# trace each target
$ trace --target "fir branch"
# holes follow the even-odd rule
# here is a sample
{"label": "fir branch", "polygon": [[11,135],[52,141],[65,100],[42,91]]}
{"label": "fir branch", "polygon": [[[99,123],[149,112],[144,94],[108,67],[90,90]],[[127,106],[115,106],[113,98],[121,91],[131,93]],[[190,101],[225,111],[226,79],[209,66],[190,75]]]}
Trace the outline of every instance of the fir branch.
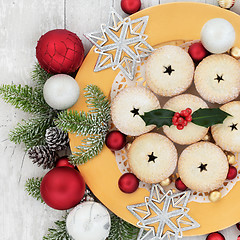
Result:
{"label": "fir branch", "polygon": [[82,141],[82,144],[83,145],[75,147],[80,151],[78,152],[74,152],[74,155],[70,155],[71,163],[72,164],[76,166],[86,163],[87,161],[91,159],[95,156],[102,150],[105,139],[105,135],[94,135],[96,136],[92,136],[88,137]]}
{"label": "fir branch", "polygon": [[47,72],[43,69],[41,67],[39,63],[36,63],[34,66],[34,71],[33,69],[31,77],[34,82],[35,82],[36,86],[36,87],[38,90],[42,90],[45,83],[47,79],[51,77],[53,75]]}
{"label": "fir branch", "polygon": [[14,106],[18,109],[20,109],[26,112],[38,114],[45,114],[51,111],[51,109],[46,103],[43,97],[42,91],[38,91],[27,85],[25,86],[18,85],[11,84],[13,85],[4,85],[0,86],[0,94],[4,100],[8,103],[12,104]]}
{"label": "fir branch", "polygon": [[137,239],[139,228],[136,227],[127,222],[113,214],[112,212],[111,214],[111,226],[110,233],[107,239],[110,240],[133,240]]}
{"label": "fir branch", "polygon": [[90,111],[90,113],[96,113],[106,122],[108,122],[110,119],[110,104],[108,99],[107,98],[98,86],[94,85],[89,85],[83,90],[87,91],[85,93],[85,97],[87,98],[86,102]]}
{"label": "fir branch", "polygon": [[40,191],[40,186],[43,178],[39,178],[37,177],[35,178],[30,178],[26,181],[25,185],[25,189],[28,193],[28,195],[29,195],[36,199],[41,201],[42,203],[44,202],[41,196]]}
{"label": "fir branch", "polygon": [[22,123],[18,123],[18,124],[10,133],[10,140],[12,141],[16,144],[23,142],[28,150],[31,147],[40,145],[44,145],[46,144],[45,140],[45,136],[46,130],[54,125],[53,120],[53,116],[52,116],[48,118],[42,117],[31,119],[27,121],[23,121],[23,125]]}
{"label": "fir branch", "polygon": [[78,113],[77,111],[66,111],[68,110],[61,112],[58,114],[58,119],[54,120],[57,127],[62,129],[64,131],[68,131],[72,133],[80,134],[84,136],[90,135],[101,134],[106,133],[108,129],[108,123],[103,122],[101,118],[100,118],[98,114],[94,114],[86,113],[82,111]]}
{"label": "fir branch", "polygon": [[55,223],[56,227],[54,228],[49,228],[48,230],[48,234],[42,238],[44,239],[42,240],[73,240],[68,233],[66,229],[66,216],[60,221],[56,221]]}

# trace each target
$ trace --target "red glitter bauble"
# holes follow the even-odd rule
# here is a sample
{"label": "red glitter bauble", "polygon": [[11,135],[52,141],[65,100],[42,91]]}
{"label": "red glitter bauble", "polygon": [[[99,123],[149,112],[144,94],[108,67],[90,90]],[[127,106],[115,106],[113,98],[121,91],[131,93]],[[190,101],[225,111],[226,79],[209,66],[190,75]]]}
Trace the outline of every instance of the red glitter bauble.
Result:
{"label": "red glitter bauble", "polygon": [[215,233],[211,233],[207,236],[206,240],[225,240],[225,238],[222,234],[218,232],[213,232]]}
{"label": "red glitter bauble", "polygon": [[42,35],[38,42],[36,49],[36,56],[41,67],[48,72],[53,74],[62,73],[68,74],[76,71],[80,66],[83,60],[84,56],[84,49],[83,45],[81,41],[77,35],[67,30],[63,29],[55,29],[57,30],[52,30]]}
{"label": "red glitter bauble", "polygon": [[192,44],[189,48],[188,52],[191,57],[195,62],[199,62],[209,54],[207,50],[204,47],[201,42],[197,42],[197,43]]}
{"label": "red glitter bauble", "polygon": [[59,159],[58,158],[56,165],[56,167],[69,167],[74,168],[74,165],[73,165],[69,163],[69,159],[67,157],[63,157]]}
{"label": "red glitter bauble", "polygon": [[76,170],[72,168],[68,167],[56,167],[47,173],[44,177],[41,183],[40,190],[42,198],[47,205],[55,209],[60,210],[64,210],[69,209],[75,206],[80,202],[84,195],[85,191],[85,183],[80,173]]}
{"label": "red glitter bauble", "polygon": [[229,166],[229,170],[227,175],[227,179],[230,180],[234,179],[237,175],[237,169],[233,166]]}
{"label": "red glitter bauble", "polygon": [[187,187],[182,181],[180,178],[177,178],[175,181],[175,185],[177,189],[181,191],[185,191],[187,188]]}
{"label": "red glitter bauble", "polygon": [[140,10],[141,6],[141,1],[139,0],[121,0],[121,7],[124,12],[128,14],[132,14]]}
{"label": "red glitter bauble", "polygon": [[105,142],[107,147],[113,151],[116,151],[122,149],[126,144],[126,136],[122,133],[118,131],[114,130],[116,131],[113,131],[109,132],[106,136],[106,138]]}
{"label": "red glitter bauble", "polygon": [[131,193],[135,192],[138,188],[139,184],[139,180],[138,179],[134,174],[130,173],[126,173],[124,174],[119,178],[118,185],[121,191],[125,193]]}
{"label": "red glitter bauble", "polygon": [[240,231],[240,222],[236,224],[237,229]]}

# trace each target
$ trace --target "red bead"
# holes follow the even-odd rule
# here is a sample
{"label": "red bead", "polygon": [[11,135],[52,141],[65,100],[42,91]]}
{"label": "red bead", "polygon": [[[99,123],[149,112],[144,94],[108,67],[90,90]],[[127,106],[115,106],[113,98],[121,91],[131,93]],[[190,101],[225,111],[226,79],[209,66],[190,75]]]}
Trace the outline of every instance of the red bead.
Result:
{"label": "red bead", "polygon": [[237,229],[240,231],[240,222],[236,224]]}
{"label": "red bead", "polygon": [[237,169],[233,166],[229,166],[229,170],[227,175],[227,179],[230,180],[234,179],[237,175]]}
{"label": "red bead", "polygon": [[140,10],[141,6],[141,1],[139,0],[121,0],[121,7],[124,12],[128,14],[132,14]]}
{"label": "red bead", "polygon": [[114,130],[116,131],[112,131],[107,134],[105,142],[107,147],[111,150],[113,151],[117,151],[123,148],[126,144],[126,136],[122,133],[120,131]]}
{"label": "red bead", "polygon": [[178,120],[178,124],[183,124],[184,120],[182,117],[179,117]]}
{"label": "red bead", "polygon": [[121,191],[125,193],[131,193],[135,192],[138,188],[139,184],[139,180],[138,179],[134,174],[130,173],[126,173],[124,174],[119,178],[118,185]]}
{"label": "red bead", "polygon": [[65,29],[56,29],[48,32],[41,36],[38,42],[36,49],[36,56],[41,67],[48,72],[53,74],[60,73],[66,73],[64,74],[75,72],[81,65],[84,58],[84,48],[82,42],[76,34],[69,31]]}
{"label": "red bead", "polygon": [[198,62],[202,60],[204,58],[209,54],[208,52],[204,47],[201,42],[197,42],[199,43],[195,43],[190,46],[188,52],[191,57],[194,60],[192,61]]}
{"label": "red bead", "polygon": [[206,240],[225,240],[225,238],[222,234],[218,232],[213,232],[215,233],[211,233],[207,236]]}
{"label": "red bead", "polygon": [[74,165],[73,165],[69,163],[69,159],[67,157],[63,157],[59,159],[56,164],[56,167],[60,167],[64,166],[65,167],[69,167],[74,168]]}
{"label": "red bead", "polygon": [[188,115],[192,114],[192,112],[191,108],[187,108],[186,110],[188,114]]}
{"label": "red bead", "polygon": [[185,191],[187,188],[187,187],[182,181],[180,178],[177,178],[175,182],[175,185],[177,189],[181,191]]}
{"label": "red bead", "polygon": [[178,117],[180,117],[180,113],[176,112],[175,111],[174,117],[180,118]]}
{"label": "red bead", "polygon": [[192,116],[190,114],[189,116],[185,117],[185,121],[186,120],[189,122],[193,121],[192,120]]}
{"label": "red bead", "polygon": [[183,125],[186,126],[187,126],[188,122],[187,120],[184,120]]}
{"label": "red bead", "polygon": [[52,207],[52,208],[60,210],[64,210],[69,209],[75,206],[80,202],[84,195],[85,191],[85,183],[80,173],[76,170],[72,168],[68,167],[56,167],[49,171],[44,177],[41,183],[40,190],[42,198],[48,206]]}
{"label": "red bead", "polygon": [[182,130],[184,127],[182,124],[178,124],[177,127],[178,130]]}

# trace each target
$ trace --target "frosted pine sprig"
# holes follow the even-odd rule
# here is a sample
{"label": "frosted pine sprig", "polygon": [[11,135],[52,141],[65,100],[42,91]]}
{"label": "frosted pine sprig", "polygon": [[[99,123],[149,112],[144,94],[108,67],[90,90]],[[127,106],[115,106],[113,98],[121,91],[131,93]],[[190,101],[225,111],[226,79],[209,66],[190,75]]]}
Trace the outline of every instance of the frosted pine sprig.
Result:
{"label": "frosted pine sprig", "polygon": [[38,177],[34,178],[30,178],[26,181],[25,185],[25,189],[28,193],[31,196],[37,200],[39,200],[43,203],[44,202],[41,196],[40,191],[40,186],[43,178],[39,178]]}

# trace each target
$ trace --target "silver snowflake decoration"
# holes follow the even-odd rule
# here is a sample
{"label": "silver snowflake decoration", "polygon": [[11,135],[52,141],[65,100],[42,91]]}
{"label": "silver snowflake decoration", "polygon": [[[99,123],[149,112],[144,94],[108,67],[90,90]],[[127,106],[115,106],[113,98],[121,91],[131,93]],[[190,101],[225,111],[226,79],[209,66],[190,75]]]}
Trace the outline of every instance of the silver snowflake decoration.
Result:
{"label": "silver snowflake decoration", "polygon": [[145,40],[149,37],[144,34],[145,29],[148,21],[149,16],[145,16],[134,20],[132,20],[128,17],[123,19],[113,8],[110,13],[108,24],[101,24],[101,32],[96,32],[85,34],[86,38],[90,40],[96,47],[94,51],[99,54],[94,70],[96,72],[109,68],[116,70],[118,67],[130,80],[134,79],[136,63],[140,63],[142,58],[146,57],[154,50]]}
{"label": "silver snowflake decoration", "polygon": [[139,234],[137,240],[162,240],[166,239],[170,240],[172,239],[176,240],[183,237],[182,232],[192,229],[200,227],[198,223],[188,215],[189,210],[186,206],[190,196],[191,191],[187,191],[174,194],[170,189],[166,194],[162,187],[158,184],[154,184],[151,189],[150,196],[145,198],[145,202],[143,203],[127,206],[128,210],[139,220],[137,225],[140,229]]}

